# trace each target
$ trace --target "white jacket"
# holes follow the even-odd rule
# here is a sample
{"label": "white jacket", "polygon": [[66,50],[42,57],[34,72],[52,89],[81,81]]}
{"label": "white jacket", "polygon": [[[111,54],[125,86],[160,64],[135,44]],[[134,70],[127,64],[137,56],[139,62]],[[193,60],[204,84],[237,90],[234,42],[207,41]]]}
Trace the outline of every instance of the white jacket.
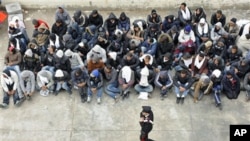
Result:
{"label": "white jacket", "polygon": [[194,43],[195,41],[195,35],[192,29],[189,34],[185,34],[184,30],[183,28],[180,32],[178,39],[178,40],[180,43],[184,43],[190,40],[191,39]]}
{"label": "white jacket", "polygon": [[[14,83],[13,90],[17,90],[18,84],[19,86],[18,80],[19,82],[18,77],[18,76],[16,72],[11,70],[10,71],[10,77],[7,78],[10,79],[14,82],[12,83]],[[7,84],[4,79],[5,79],[3,75],[1,75],[1,85],[4,91],[4,92],[8,92],[9,90],[7,86]]]}

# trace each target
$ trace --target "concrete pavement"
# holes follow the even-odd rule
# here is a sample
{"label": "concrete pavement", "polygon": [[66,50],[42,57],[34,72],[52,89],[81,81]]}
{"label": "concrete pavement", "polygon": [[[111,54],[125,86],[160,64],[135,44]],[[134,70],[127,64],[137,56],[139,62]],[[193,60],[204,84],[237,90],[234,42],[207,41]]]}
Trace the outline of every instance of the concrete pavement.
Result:
{"label": "concrete pavement", "polygon": [[[146,101],[138,100],[134,90],[128,99],[115,103],[113,99],[104,94],[101,105],[97,104],[96,99],[93,99],[91,103],[81,103],[79,94],[74,90],[72,97],[65,93],[61,93],[57,96],[51,95],[47,97],[43,97],[37,93],[33,96],[31,101],[25,101],[21,107],[13,107],[12,98],[8,109],[0,109],[0,141],[79,141],[135,141],[139,140],[140,129],[139,122],[139,114],[143,105],[151,105],[154,113],[154,125],[153,130],[148,136],[157,141],[229,141],[229,124],[250,124],[250,103],[245,102],[245,93],[242,91],[237,100],[228,100],[223,94],[222,98],[223,110],[221,111],[215,107],[213,97],[210,95],[206,96],[195,105],[189,95],[182,106],[175,103],[176,98],[172,91],[164,101],[160,100],[159,90],[155,90],[152,98]],[[29,11],[24,16],[29,35],[31,35],[32,29],[31,19],[38,18],[47,21],[51,26],[54,21],[54,10],[44,10]],[[3,59],[6,52],[8,38],[6,33],[7,29],[7,23],[6,21],[0,31],[0,66],[3,67]],[[136,18],[145,18],[150,11],[127,11],[127,15],[131,17],[131,21]],[[227,9],[224,13],[228,16],[227,20],[234,16],[241,18],[247,17],[249,13],[241,14],[247,11],[240,11],[232,12]],[[167,13],[173,13],[173,11],[159,11],[163,18]],[[101,11],[104,19],[108,16],[109,11]],[[211,11],[208,11],[208,20],[210,20]],[[2,100],[2,92],[0,92],[0,103]],[[70,10],[71,16],[74,11]],[[120,12],[116,11],[117,17]],[[178,13],[174,11],[175,16]]]}

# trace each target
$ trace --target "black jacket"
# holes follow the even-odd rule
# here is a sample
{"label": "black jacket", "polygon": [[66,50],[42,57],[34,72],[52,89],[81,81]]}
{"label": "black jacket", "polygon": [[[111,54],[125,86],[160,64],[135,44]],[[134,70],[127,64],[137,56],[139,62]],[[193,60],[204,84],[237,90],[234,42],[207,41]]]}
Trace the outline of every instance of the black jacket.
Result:
{"label": "black jacket", "polygon": [[223,13],[222,16],[219,20],[218,20],[216,16],[216,13],[214,13],[211,17],[211,26],[212,24],[214,26],[217,22],[221,22],[222,24],[222,26],[223,28],[226,22],[226,17]]}

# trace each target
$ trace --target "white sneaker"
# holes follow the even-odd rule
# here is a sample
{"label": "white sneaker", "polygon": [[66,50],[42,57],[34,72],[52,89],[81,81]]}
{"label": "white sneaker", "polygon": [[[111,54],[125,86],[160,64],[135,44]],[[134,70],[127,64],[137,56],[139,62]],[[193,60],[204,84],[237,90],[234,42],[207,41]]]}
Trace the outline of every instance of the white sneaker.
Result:
{"label": "white sneaker", "polygon": [[91,100],[91,97],[89,95],[87,98],[87,99],[88,104]]}
{"label": "white sneaker", "polygon": [[78,90],[78,88],[75,84],[74,87],[74,89]]}
{"label": "white sneaker", "polygon": [[101,98],[99,96],[97,99],[97,103],[100,104],[101,102]]}

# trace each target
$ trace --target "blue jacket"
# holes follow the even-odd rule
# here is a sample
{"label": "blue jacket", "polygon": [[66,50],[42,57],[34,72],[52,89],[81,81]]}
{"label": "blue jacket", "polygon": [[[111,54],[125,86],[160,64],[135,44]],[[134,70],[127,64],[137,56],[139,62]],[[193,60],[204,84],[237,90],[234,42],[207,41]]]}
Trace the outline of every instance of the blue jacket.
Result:
{"label": "blue jacket", "polygon": [[[126,30],[124,31],[129,31],[130,29],[130,18],[126,16],[127,15],[123,12],[122,12],[118,21],[118,29],[122,30],[122,31]],[[122,17],[126,17],[125,18],[123,21]]]}
{"label": "blue jacket", "polygon": [[157,43],[156,39],[152,39],[154,40],[153,43],[150,44],[150,42],[149,44],[147,40],[142,43],[142,46],[146,47],[146,52],[145,50],[144,54],[149,54],[153,56],[155,56],[157,48]]}

